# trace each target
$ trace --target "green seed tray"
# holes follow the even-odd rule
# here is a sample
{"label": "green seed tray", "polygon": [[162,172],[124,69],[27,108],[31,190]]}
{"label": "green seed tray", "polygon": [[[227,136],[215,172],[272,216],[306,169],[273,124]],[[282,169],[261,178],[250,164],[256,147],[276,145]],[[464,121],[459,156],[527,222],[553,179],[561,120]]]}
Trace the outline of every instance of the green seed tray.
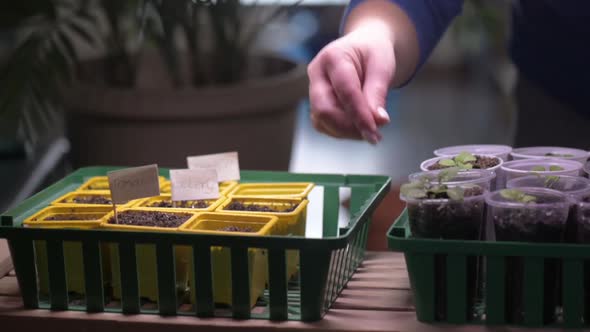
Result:
{"label": "green seed tray", "polygon": [[[46,206],[55,198],[78,187],[89,177],[103,175],[115,167],[87,167],[76,171],[0,216],[0,237],[8,240],[25,307],[33,309],[70,310],[93,312],[117,312],[127,314],[149,313],[163,315],[192,315],[198,317],[231,317],[243,319],[295,320],[308,321],[320,320],[334,302],[363,259],[371,215],[389,189],[390,179],[384,176],[297,174],[283,172],[241,171],[242,182],[312,182],[324,188],[323,201],[322,238],[291,236],[250,237],[246,236],[147,232],[122,232],[98,229],[87,230],[26,228],[22,226],[23,220]],[[211,247],[228,247],[231,253],[232,307],[221,307],[213,302],[211,262]],[[156,253],[158,298],[157,303],[148,303],[139,297],[136,252],[136,245],[154,245]],[[248,248],[263,248],[267,254],[269,275],[267,289],[254,308],[250,307],[248,271]],[[175,283],[174,255],[176,246],[190,246],[193,252],[191,265],[195,272],[196,298],[194,305],[183,300],[187,292],[179,292]],[[68,293],[64,257],[64,243],[81,243],[85,286],[85,296]],[[108,287],[105,283],[101,258],[103,244],[118,245],[122,291],[121,299],[116,301],[108,297]],[[37,271],[34,242],[45,241],[48,260],[49,295],[41,295],[38,290]],[[339,190],[342,186],[351,188],[350,221],[349,227],[338,229]],[[300,271],[296,278],[287,281],[286,266],[286,251],[299,251]],[[169,169],[160,169],[161,176],[169,177]]]}
{"label": "green seed tray", "polygon": [[[590,289],[590,251],[588,245],[564,244],[470,241],[427,239],[419,239],[411,237],[407,209],[400,216],[392,225],[387,233],[389,249],[404,254],[416,309],[418,321],[432,323],[507,325],[518,325],[532,327],[554,327],[577,328],[590,326]],[[561,266],[561,286],[558,291],[562,308],[554,322],[547,322],[544,318],[544,268],[557,260]],[[467,273],[469,261],[475,258],[479,263],[483,278],[480,301],[473,306],[473,312],[468,307]],[[517,294],[507,291],[506,272],[515,258],[523,261],[523,274],[522,294]],[[514,297],[521,296],[524,309],[522,322],[510,323],[507,316],[507,303]],[[441,288],[440,279],[445,281]]]}

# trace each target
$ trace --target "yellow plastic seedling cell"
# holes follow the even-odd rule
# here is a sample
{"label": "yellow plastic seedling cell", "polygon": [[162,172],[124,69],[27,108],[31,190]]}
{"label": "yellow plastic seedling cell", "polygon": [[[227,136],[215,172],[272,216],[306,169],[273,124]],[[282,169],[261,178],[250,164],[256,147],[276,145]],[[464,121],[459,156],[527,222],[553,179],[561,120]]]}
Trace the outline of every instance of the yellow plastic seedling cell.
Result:
{"label": "yellow plastic seedling cell", "polygon": [[228,212],[247,215],[254,214],[274,215],[278,217],[278,227],[280,235],[292,235],[305,236],[307,209],[308,200],[304,200],[293,198],[271,197],[259,197],[239,196],[235,195],[227,198],[215,211]]}
{"label": "yellow plastic seedling cell", "polygon": [[[62,229],[66,228],[81,229],[87,229],[98,228],[103,217],[109,213],[110,209],[102,207],[78,207],[74,208],[66,207],[48,207],[43,209],[26,219],[23,223],[25,227]],[[66,271],[67,287],[69,292],[73,292],[81,294],[85,294],[85,288],[82,249],[82,244],[78,242],[64,242],[64,256]],[[46,241],[35,241],[36,260],[40,294],[49,294],[48,275],[48,269],[46,245]],[[101,251],[103,270],[103,279],[105,283],[109,283],[111,274],[109,257],[107,245],[102,245]]]}
{"label": "yellow plastic seedling cell", "polygon": [[237,186],[238,186],[238,182],[236,181],[225,181],[219,183],[219,187],[220,195],[224,196],[228,196],[229,193]]}
{"label": "yellow plastic seedling cell", "polygon": [[[89,179],[78,188],[77,191],[109,191],[110,189],[108,180],[108,176],[97,176]],[[169,185],[169,181],[163,176],[159,176],[160,190],[163,191],[163,188],[167,185]]]}
{"label": "yellow plastic seedling cell", "polygon": [[[238,182],[234,181],[227,181],[219,183],[219,188],[220,196],[227,196],[231,190],[232,191],[238,184]],[[166,194],[171,193],[171,184],[168,180],[168,182],[161,190],[161,192]]]}
{"label": "yellow plastic seedling cell", "polygon": [[299,183],[295,182],[289,183],[250,183],[240,184],[233,189],[228,196],[243,196],[266,197],[284,197],[306,199],[309,194],[314,187],[314,183],[304,182]]}
{"label": "yellow plastic seedling cell", "polygon": [[[218,235],[261,236],[274,235],[278,221],[277,216],[263,215],[244,215],[228,213],[201,213],[193,220],[180,227],[180,232],[188,232]],[[232,305],[231,254],[230,248],[219,247],[211,247],[211,261],[214,303]],[[259,297],[263,294],[268,277],[268,261],[265,250],[257,248],[248,248],[248,269],[250,300],[251,308],[255,305]],[[194,284],[195,279],[191,268],[190,272],[191,288],[191,300],[194,304],[196,294]],[[188,246],[183,248],[192,256],[192,252]]]}
{"label": "yellow plastic seedling cell", "polygon": [[[185,209],[139,208],[123,208],[117,210],[118,214],[119,225],[115,223],[114,214],[112,211],[101,220],[100,227],[105,229],[125,231],[175,232],[179,230],[179,226],[194,219],[197,214]],[[139,284],[139,289],[140,297],[146,298],[152,301],[158,301],[157,270],[155,245],[147,244],[138,244],[136,247],[136,254]],[[125,224],[125,220],[133,220],[132,216],[137,213],[142,214],[154,214],[153,219],[157,219],[156,214],[160,213],[178,215],[180,218],[179,223],[173,227],[132,225],[133,224]],[[188,266],[190,257],[188,257],[186,252],[176,247],[175,252],[176,283],[178,288],[185,289],[188,287]],[[117,245],[111,244],[111,261],[113,296],[116,300],[121,298],[121,281],[119,251]]]}
{"label": "yellow plastic seedling cell", "polygon": [[213,211],[227,198],[223,197],[223,196],[217,199],[204,200],[190,201],[184,201],[172,202],[170,194],[162,194],[164,195],[144,199],[140,200],[134,207],[166,208],[197,210],[201,212],[209,211]]}
{"label": "yellow plastic seedling cell", "polygon": [[[229,212],[246,215],[256,214],[271,215],[277,216],[278,220],[277,231],[278,235],[288,235],[305,236],[308,200],[304,200],[293,198],[233,196],[228,198],[218,207],[216,211]],[[287,265],[288,279],[297,273],[299,262],[299,255],[298,251],[287,251]],[[242,210],[234,210],[234,208],[239,208]],[[262,210],[269,210],[267,212]]]}
{"label": "yellow plastic seedling cell", "polygon": [[[112,209],[112,203],[111,196],[109,191],[75,191],[66,194],[53,201],[51,204],[53,206],[74,208],[79,207],[99,207]],[[117,208],[121,208],[130,207],[137,204],[138,200],[133,200],[123,204],[117,204]]]}

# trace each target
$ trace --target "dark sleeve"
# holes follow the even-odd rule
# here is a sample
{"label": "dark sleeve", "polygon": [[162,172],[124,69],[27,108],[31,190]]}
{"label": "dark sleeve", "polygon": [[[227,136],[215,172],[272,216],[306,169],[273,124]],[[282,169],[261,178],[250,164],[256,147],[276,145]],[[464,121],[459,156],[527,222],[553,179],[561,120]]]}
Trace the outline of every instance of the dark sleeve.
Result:
{"label": "dark sleeve", "polygon": [[[454,18],[461,13],[463,0],[388,0],[398,5],[401,9],[405,11],[415,26],[419,43],[420,55],[419,67],[424,63],[429,56],[443,34]],[[346,10],[342,23],[342,27],[351,10],[366,0],[351,0]]]}

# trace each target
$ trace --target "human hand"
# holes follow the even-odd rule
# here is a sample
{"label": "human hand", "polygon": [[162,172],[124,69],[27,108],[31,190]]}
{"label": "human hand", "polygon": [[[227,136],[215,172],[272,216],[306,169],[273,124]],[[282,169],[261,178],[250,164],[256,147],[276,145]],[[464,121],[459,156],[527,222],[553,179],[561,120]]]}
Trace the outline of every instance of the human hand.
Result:
{"label": "human hand", "polygon": [[342,138],[363,139],[373,144],[377,143],[383,138],[379,132],[379,127],[389,123],[390,119],[384,108],[387,94],[392,81],[396,63],[393,45],[393,39],[387,26],[377,23],[375,24],[366,24],[327,45],[315,58],[308,67],[308,74],[310,81],[309,93],[311,106],[311,117],[313,125],[317,130],[333,137]]}

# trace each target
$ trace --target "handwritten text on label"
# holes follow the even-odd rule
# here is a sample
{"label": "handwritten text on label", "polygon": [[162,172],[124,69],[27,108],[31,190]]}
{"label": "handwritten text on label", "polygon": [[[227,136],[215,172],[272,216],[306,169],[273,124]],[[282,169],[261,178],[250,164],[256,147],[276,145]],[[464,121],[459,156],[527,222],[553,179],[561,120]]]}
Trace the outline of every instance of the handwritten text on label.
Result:
{"label": "handwritten text on label", "polygon": [[223,153],[188,157],[187,160],[189,169],[214,168],[217,172],[218,181],[223,181],[240,180],[240,172],[238,156],[238,152],[229,152],[227,153]]}
{"label": "handwritten text on label", "polygon": [[110,189],[113,202],[119,204],[128,202],[129,200],[160,195],[159,187],[158,168],[156,164],[150,165],[124,169],[110,172],[106,175],[108,175]]}
{"label": "handwritten text on label", "polygon": [[219,188],[218,184],[217,173],[215,169],[209,169],[203,168],[201,169],[193,169],[171,170],[170,173],[170,177],[172,185],[172,200],[175,201],[191,200],[210,199],[214,199],[219,197]]}

